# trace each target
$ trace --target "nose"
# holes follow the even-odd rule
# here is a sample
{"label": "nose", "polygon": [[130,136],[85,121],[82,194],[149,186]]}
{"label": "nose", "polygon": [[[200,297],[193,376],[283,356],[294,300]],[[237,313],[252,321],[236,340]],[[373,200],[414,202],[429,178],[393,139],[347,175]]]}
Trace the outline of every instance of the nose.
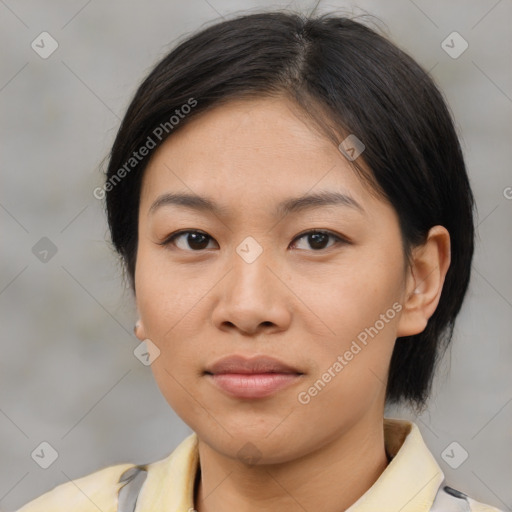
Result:
{"label": "nose", "polygon": [[213,323],[220,330],[237,330],[247,335],[253,335],[263,332],[268,334],[283,331],[289,327],[291,320],[291,300],[289,291],[283,283],[277,266],[265,251],[254,261],[248,262],[234,250],[230,262],[231,270],[219,284],[217,301],[212,314]]}

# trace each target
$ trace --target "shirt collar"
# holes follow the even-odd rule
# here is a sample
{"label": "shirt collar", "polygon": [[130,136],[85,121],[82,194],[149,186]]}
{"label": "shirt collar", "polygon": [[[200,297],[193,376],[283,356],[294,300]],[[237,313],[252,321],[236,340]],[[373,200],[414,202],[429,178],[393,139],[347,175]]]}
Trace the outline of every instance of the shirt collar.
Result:
{"label": "shirt collar", "polygon": [[[369,490],[360,497],[346,512],[418,512],[429,512],[438,489],[444,479],[443,472],[423,441],[420,431],[414,423],[403,420],[384,418],[384,434],[386,451],[393,459]],[[192,510],[194,506],[194,486],[198,465],[198,439],[196,434],[192,433],[166,458],[148,465],[148,477],[141,491],[138,502],[144,511],[153,512],[164,510],[176,510],[185,511]]]}
{"label": "shirt collar", "polygon": [[377,480],[346,512],[373,512],[377,509],[381,512],[429,512],[438,490],[444,479],[444,474],[424,442],[418,427],[412,422],[402,420],[386,418],[384,422],[384,432],[386,451],[393,458]]}

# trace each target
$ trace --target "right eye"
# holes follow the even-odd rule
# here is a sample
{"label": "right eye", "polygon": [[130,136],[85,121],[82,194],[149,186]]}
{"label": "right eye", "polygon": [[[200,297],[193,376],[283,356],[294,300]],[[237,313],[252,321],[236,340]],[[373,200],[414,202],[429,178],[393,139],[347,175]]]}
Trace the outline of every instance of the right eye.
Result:
{"label": "right eye", "polygon": [[187,251],[191,250],[197,252],[208,248],[208,243],[215,240],[207,234],[203,232],[195,230],[183,230],[172,234],[159,244],[163,246],[174,245],[180,249]]}

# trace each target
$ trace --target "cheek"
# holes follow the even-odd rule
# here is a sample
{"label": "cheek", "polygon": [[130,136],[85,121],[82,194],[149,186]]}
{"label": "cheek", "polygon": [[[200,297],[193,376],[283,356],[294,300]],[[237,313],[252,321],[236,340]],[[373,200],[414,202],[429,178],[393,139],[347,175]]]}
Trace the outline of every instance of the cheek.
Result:
{"label": "cheek", "polygon": [[208,291],[214,286],[216,278],[213,272],[205,273],[198,270],[182,270],[169,267],[164,253],[141,246],[138,256],[136,271],[136,299],[137,307],[146,335],[159,349],[160,353],[151,366],[156,381],[162,393],[172,407],[178,412],[183,409],[193,409],[194,401],[190,398],[198,384],[201,366],[198,362],[205,349],[205,343],[210,343],[211,337],[206,333],[210,327],[204,309],[208,296]]}
{"label": "cheek", "polygon": [[182,276],[166,277],[170,274],[141,258],[138,262],[137,305],[146,335],[160,350],[160,354],[151,365],[151,369],[160,391],[169,404],[179,416],[187,419],[203,413],[200,409],[196,410],[197,402],[192,398],[198,385],[197,356],[201,353],[195,343],[197,327],[203,325],[197,317],[197,310],[194,306],[198,304],[201,290],[189,291],[190,285]]}
{"label": "cheek", "polygon": [[141,246],[136,267],[136,299],[137,307],[146,331],[146,335],[158,345],[167,345],[166,340],[174,338],[177,332],[181,332],[194,325],[193,319],[196,307],[208,289],[208,284],[205,279],[201,280],[193,277],[194,272],[184,272],[179,269],[170,268],[166,263],[164,251],[157,251]]}
{"label": "cheek", "polygon": [[397,314],[395,303],[401,301],[404,279],[399,254],[394,261],[377,261],[374,256],[358,255],[350,261],[321,275],[319,274],[313,279],[297,278],[295,282],[297,295],[305,298],[306,303],[324,324],[326,338],[338,340],[342,343],[355,338],[366,329],[372,327],[385,314],[385,329],[379,321],[378,328],[388,334],[395,325]]}
{"label": "cheek", "polygon": [[297,395],[297,401],[310,415],[322,417],[323,427],[326,432],[335,432],[339,426],[355,421],[376,408],[380,411],[384,401],[389,365],[396,337],[396,324],[400,307],[398,302],[391,304],[386,300],[380,301],[372,299],[372,304],[368,299],[358,305],[350,304],[331,322],[337,335],[326,338],[317,338],[312,354],[315,359],[315,368]]}
{"label": "cheek", "polygon": [[326,327],[326,336],[317,336],[313,349],[315,360],[315,371],[310,382],[318,382],[317,391],[311,390],[314,395],[319,389],[324,397],[318,401],[326,404],[331,398],[338,403],[362,405],[365,401],[374,399],[376,394],[380,394],[387,379],[387,371],[396,338],[396,330],[402,307],[400,302],[403,283],[403,277],[400,254],[393,261],[377,262],[373,256],[367,259],[361,258],[353,262],[349,270],[338,269],[336,273],[321,279],[322,288],[310,297],[308,304],[319,316]]}

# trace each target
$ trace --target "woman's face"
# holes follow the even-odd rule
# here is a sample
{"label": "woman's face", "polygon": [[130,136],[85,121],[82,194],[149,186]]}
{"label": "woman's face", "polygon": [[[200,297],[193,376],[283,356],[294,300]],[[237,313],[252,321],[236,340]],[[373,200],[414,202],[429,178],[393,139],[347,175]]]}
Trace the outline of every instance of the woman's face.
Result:
{"label": "woman's face", "polygon": [[[278,463],[300,457],[332,441],[357,424],[382,421],[388,366],[400,325],[402,304],[408,292],[398,217],[391,205],[375,197],[356,175],[338,149],[294,114],[293,105],[283,98],[235,101],[202,115],[167,140],[153,156],[143,178],[139,216],[139,238],[135,278],[137,307],[142,321],[138,336],[151,340],[161,352],[152,364],[155,379],[171,407],[209,446],[228,457],[241,457],[246,450],[256,452],[260,462]],[[286,367],[230,365],[214,368],[215,364],[229,355],[249,359],[264,355],[280,361]],[[177,195],[195,196],[195,201],[177,200]],[[183,232],[170,241],[171,233]]]}

